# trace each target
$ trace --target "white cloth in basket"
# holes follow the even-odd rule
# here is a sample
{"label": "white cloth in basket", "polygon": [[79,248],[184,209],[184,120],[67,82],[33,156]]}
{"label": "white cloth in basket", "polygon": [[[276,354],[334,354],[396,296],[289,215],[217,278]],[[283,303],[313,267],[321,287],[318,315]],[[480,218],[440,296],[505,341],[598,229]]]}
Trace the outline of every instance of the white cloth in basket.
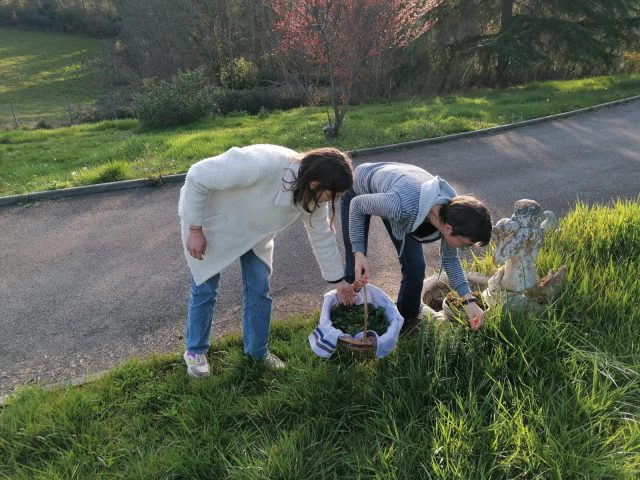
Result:
{"label": "white cloth in basket", "polygon": [[[374,338],[372,340],[375,347],[375,357],[383,358],[393,351],[397,342],[404,320],[393,301],[381,289],[367,283],[367,290],[368,302],[377,307],[383,307],[386,317],[389,321],[389,327],[383,335],[379,336],[374,332],[370,331]],[[360,332],[353,336],[345,333],[333,326],[330,317],[331,308],[339,303],[336,289],[325,293],[319,324],[308,337],[311,348],[317,355],[323,358],[329,358],[335,351],[339,337],[344,336],[359,339],[364,336],[364,332]],[[364,304],[364,293],[362,289],[356,296],[356,304]]]}

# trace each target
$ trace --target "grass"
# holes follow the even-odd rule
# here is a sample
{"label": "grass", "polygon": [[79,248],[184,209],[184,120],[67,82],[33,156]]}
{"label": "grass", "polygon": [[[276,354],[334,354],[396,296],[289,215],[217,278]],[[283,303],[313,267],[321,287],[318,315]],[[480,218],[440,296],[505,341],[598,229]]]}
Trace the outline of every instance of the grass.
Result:
{"label": "grass", "polygon": [[[575,80],[537,83],[500,91],[477,91],[462,95],[353,106],[349,111],[340,138],[330,141],[324,138],[320,128],[327,122],[325,108],[301,108],[288,111],[277,111],[258,116],[238,115],[210,119],[179,128],[144,132],[136,120],[109,121],[54,129],[21,129],[0,131],[0,196],[126,179],[153,178],[168,174],[184,173],[196,160],[221,153],[231,147],[257,143],[275,143],[299,150],[328,145],[351,151],[380,145],[417,140],[511,123],[640,94],[640,73]],[[68,102],[74,105],[93,101],[106,91],[95,60],[103,54],[103,44],[98,40],[72,35],[24,31],[0,28],[0,125],[13,123],[10,102],[16,104],[20,122],[32,124],[41,121],[50,124],[66,123]]]}
{"label": "grass", "polygon": [[0,125],[14,125],[11,103],[15,106],[17,117],[21,125],[43,121],[53,125],[59,125],[69,121],[68,104],[73,108],[81,104],[90,104],[105,90],[101,72],[94,62],[103,55],[104,45],[100,40],[75,35],[26,31],[0,28]]}
{"label": "grass", "polygon": [[29,387],[11,397],[0,414],[0,478],[23,479],[121,478],[312,479],[340,478],[385,479],[634,479],[640,477],[640,343],[638,339],[640,284],[636,271],[640,260],[640,197],[636,202],[622,201],[612,206],[579,206],[561,221],[560,230],[548,236],[538,264],[540,274],[566,263],[569,273],[563,293],[543,319],[489,312],[486,327],[476,333],[456,326],[430,325],[418,337],[402,338],[392,355],[381,361],[340,349],[329,361],[316,358],[305,340],[318,318],[300,318],[275,324],[271,337],[271,349],[289,362],[285,371],[271,372],[245,361],[239,336],[229,337],[213,345],[211,378],[198,381],[186,376],[179,354],[128,362],[97,382],[56,392]]}
{"label": "grass", "polygon": [[137,120],[110,121],[50,130],[17,130],[0,132],[0,196],[95,183],[101,181],[104,164],[120,162],[122,179],[147,178],[184,172],[197,160],[221,153],[233,146],[242,146],[255,143],[275,143],[299,150],[328,145],[351,151],[368,147],[427,138],[510,123],[640,94],[640,74],[634,74],[569,81],[540,83],[498,91],[478,91],[462,96],[447,96],[399,102],[353,106],[348,113],[341,136],[331,141],[324,138],[320,127],[326,123],[325,108],[302,108],[259,116],[237,115],[210,119],[178,128],[143,132]]}

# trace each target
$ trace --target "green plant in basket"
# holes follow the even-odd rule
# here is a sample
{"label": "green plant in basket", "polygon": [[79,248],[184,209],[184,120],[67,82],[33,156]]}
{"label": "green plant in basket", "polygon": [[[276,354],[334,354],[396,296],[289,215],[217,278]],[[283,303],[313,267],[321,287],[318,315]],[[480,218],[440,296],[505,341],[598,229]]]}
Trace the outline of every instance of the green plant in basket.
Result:
{"label": "green plant in basket", "polygon": [[[443,301],[443,310],[447,318],[451,321],[456,321],[462,324],[466,324],[467,322],[466,310],[459,295],[454,291],[450,291],[445,297]],[[473,291],[472,293],[477,300],[477,303],[485,312],[487,308],[483,300],[481,292],[477,291]]]}
{"label": "green plant in basket", "polygon": [[[331,309],[330,316],[331,321],[334,327],[347,334],[354,335],[364,329],[364,304],[354,305],[348,305],[338,304]],[[388,327],[388,321],[383,307],[377,307],[368,302],[368,312],[367,329],[375,331],[379,335],[384,334]]]}

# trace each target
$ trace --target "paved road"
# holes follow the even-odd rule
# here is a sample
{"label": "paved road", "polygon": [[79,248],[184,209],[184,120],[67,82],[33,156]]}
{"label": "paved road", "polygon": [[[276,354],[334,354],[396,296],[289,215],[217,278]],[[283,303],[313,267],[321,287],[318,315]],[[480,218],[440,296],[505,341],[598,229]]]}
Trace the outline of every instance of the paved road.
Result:
{"label": "paved road", "polygon": [[[91,372],[100,372],[132,356],[142,356],[152,352],[179,352],[182,347],[182,333],[188,290],[187,269],[181,252],[176,208],[179,185],[82,196],[0,208],[0,396],[25,383],[64,381]],[[460,193],[474,194],[489,205],[495,220],[510,215],[515,200],[532,197],[561,216],[571,209],[577,198],[587,203],[608,202],[614,197],[637,198],[640,192],[640,100],[589,114],[491,135],[470,138],[364,158],[356,161],[400,161],[415,164],[447,179]],[[295,226],[277,236],[273,277],[274,317],[281,318],[318,309],[328,285],[322,281],[302,226]],[[394,296],[397,292],[398,270],[394,251],[379,220],[374,220],[370,255],[374,272],[373,282]],[[235,263],[223,275],[215,329],[216,335],[239,330],[241,311],[239,265]],[[429,268],[438,269],[433,251],[428,251]]]}

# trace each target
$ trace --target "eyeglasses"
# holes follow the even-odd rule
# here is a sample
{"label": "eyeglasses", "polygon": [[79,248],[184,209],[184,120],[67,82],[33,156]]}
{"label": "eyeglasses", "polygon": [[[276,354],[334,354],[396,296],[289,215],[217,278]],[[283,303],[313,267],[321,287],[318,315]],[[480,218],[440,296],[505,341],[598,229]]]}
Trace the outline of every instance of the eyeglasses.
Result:
{"label": "eyeglasses", "polygon": [[463,250],[463,251],[468,250],[472,247],[476,245],[475,244],[474,242],[468,243],[463,240],[461,240],[462,244],[461,246],[457,247],[458,249]]}

